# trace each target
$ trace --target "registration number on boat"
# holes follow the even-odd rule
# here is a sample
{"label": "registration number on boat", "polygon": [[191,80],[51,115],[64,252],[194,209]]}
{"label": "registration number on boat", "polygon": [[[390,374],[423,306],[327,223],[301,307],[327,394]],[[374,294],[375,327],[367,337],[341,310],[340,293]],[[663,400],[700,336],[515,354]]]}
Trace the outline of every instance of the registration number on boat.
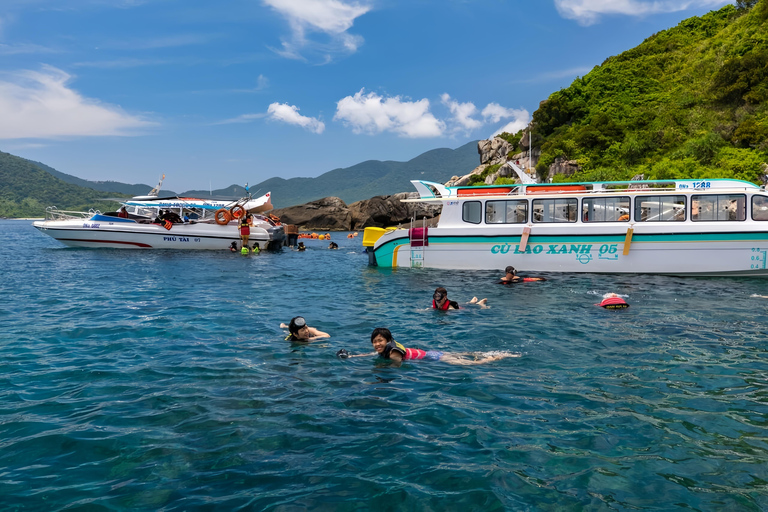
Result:
{"label": "registration number on boat", "polygon": [[[691,188],[696,189],[707,189],[711,188],[711,182],[709,181],[693,181],[691,185],[692,185]],[[681,183],[680,182],[679,187],[681,189],[689,188],[687,184]]]}
{"label": "registration number on boat", "polygon": [[84,223],[83,225],[83,229],[84,228],[98,229],[100,225],[99,223],[94,223],[90,224],[88,223]]}

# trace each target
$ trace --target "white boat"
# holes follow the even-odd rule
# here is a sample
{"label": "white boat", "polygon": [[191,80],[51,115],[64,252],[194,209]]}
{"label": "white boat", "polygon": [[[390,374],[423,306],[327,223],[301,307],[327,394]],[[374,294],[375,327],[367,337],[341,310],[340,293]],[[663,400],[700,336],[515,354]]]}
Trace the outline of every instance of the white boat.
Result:
{"label": "white boat", "polygon": [[518,185],[475,187],[449,187],[426,181],[411,181],[421,197],[405,201],[443,203],[438,225],[432,228],[390,229],[367,228],[363,244],[368,246],[370,264],[385,267],[422,267],[442,269],[475,269],[500,270],[510,265],[523,272],[622,273],[642,273],[702,276],[768,276],[768,194],[764,188],[745,181],[730,179],[694,180],[676,180],[546,184],[525,183]]}
{"label": "white boat", "polygon": [[97,209],[86,212],[61,211],[52,206],[46,210],[46,220],[33,222],[36,228],[68,246],[93,248],[100,247],[116,248],[226,250],[234,241],[239,248],[240,238],[238,217],[247,212],[252,214],[253,223],[250,227],[249,246],[259,242],[260,249],[280,249],[284,238],[284,229],[275,216],[264,215],[272,209],[271,194],[267,193],[259,198],[245,198],[238,201],[226,200],[211,200],[181,197],[138,196],[123,203],[128,217],[120,217],[118,212],[101,213]]}

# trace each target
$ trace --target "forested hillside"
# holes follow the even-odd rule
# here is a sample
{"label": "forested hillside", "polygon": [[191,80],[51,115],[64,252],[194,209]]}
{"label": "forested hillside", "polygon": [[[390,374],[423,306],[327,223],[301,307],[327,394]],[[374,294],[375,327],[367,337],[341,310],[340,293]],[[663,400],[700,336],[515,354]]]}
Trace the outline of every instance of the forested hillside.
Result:
{"label": "forested hillside", "polygon": [[87,210],[91,208],[97,208],[103,211],[116,208],[118,203],[111,201],[104,201],[103,198],[115,195],[66,183],[53,176],[28,160],[5,153],[0,151],[0,217],[43,217],[46,207],[54,205],[61,210]]}
{"label": "forested hillside", "polygon": [[738,2],[740,7],[729,5],[703,16],[687,19],[674,28],[652,35],[637,47],[610,58],[567,88],[552,94],[532,116],[533,145],[542,149],[537,171],[543,179],[556,159],[576,161],[582,170],[569,177],[556,176],[554,181],[622,180],[641,173],[648,179],[733,177],[759,183],[768,161],[768,0]]}

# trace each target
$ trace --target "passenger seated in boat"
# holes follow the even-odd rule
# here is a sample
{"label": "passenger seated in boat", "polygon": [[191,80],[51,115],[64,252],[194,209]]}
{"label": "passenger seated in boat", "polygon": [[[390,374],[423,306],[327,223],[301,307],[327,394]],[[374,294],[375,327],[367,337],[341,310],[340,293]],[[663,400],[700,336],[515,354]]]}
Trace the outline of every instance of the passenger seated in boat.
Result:
{"label": "passenger seated in boat", "polygon": [[517,276],[517,270],[512,266],[507,266],[505,269],[505,275],[497,284],[514,284],[523,282],[542,281],[546,281],[546,279],[541,277],[525,277]]}
{"label": "passenger seated in boat", "polygon": [[441,361],[452,365],[476,365],[511,357],[520,357],[521,354],[500,351],[488,352],[478,352],[450,353],[438,351],[427,351],[419,349],[407,348],[394,340],[389,329],[385,328],[375,328],[371,335],[371,342],[375,352],[364,354],[350,355],[346,350],[342,349],[337,352],[337,356],[341,358],[360,357],[375,355],[394,362],[397,367],[405,360]]}
{"label": "passenger seated in boat", "polygon": [[[460,309],[458,302],[449,300],[447,294],[447,290],[443,287],[437,288],[433,294],[432,308],[440,310]],[[473,297],[468,304],[476,304],[483,308],[487,308],[487,298],[479,300],[477,297]]]}
{"label": "passenger seated in boat", "polygon": [[289,330],[289,334],[285,339],[289,341],[295,341],[308,342],[324,338],[330,338],[329,334],[318,330],[318,329],[307,326],[304,317],[298,316],[291,319],[290,323],[287,325],[283,323],[279,324],[281,328],[286,328]]}
{"label": "passenger seated in boat", "polygon": [[117,216],[120,218],[128,218],[129,216],[125,206],[123,206],[119,211]]}

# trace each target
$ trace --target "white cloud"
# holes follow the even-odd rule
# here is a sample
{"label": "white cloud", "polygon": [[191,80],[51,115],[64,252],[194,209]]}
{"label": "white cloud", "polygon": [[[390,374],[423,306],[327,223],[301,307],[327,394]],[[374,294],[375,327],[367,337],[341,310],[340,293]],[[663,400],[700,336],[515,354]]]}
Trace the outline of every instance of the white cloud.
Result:
{"label": "white cloud", "polygon": [[[302,49],[311,44],[318,50],[329,53],[339,52],[354,53],[363,41],[362,37],[347,33],[352,26],[356,18],[368,12],[372,7],[359,3],[351,3],[340,0],[262,0],[264,4],[269,6],[287,18],[292,33],[291,39],[283,42],[283,49],[277,52],[285,57],[299,59],[303,58],[300,53]],[[329,44],[318,45],[311,43],[307,37],[307,32],[319,32],[330,36],[331,40]],[[324,60],[330,60],[330,55],[325,55]]]}
{"label": "white cloud", "polygon": [[489,103],[482,111],[483,118],[488,122],[493,123],[497,123],[503,120],[513,119],[494,132],[492,136],[505,132],[513,134],[525,128],[528,124],[530,119],[530,115],[528,111],[524,109],[508,109],[496,103]]}
{"label": "white cloud", "polygon": [[599,21],[601,15],[616,15],[639,16],[682,11],[692,8],[701,7],[713,7],[720,6],[733,2],[725,0],[655,0],[651,1],[643,0],[555,0],[555,5],[562,17],[572,19],[585,26],[593,24]]}
{"label": "white cloud", "polygon": [[9,45],[0,43],[0,55],[10,55],[29,54],[58,53],[58,50],[34,44],[29,44],[21,43]]}
{"label": "white cloud", "polygon": [[477,109],[474,104],[470,102],[466,103],[460,103],[451,99],[450,94],[444,93],[441,97],[443,105],[447,106],[453,116],[452,121],[457,124],[459,128],[468,131],[481,127],[484,123],[471,117],[477,113]]}
{"label": "white cloud", "polygon": [[237,117],[213,123],[215,125],[228,124],[247,123],[252,121],[256,119],[260,119],[265,117],[269,114],[263,113],[258,113],[256,114],[244,114]]}
{"label": "white cloud", "polygon": [[131,135],[137,129],[149,127],[154,124],[138,117],[127,114],[118,106],[105,104],[93,99],[85,98],[68,86],[71,76],[62,70],[46,65],[41,71],[28,70],[0,75],[0,139],[43,138],[54,138],[72,136],[96,136]]}
{"label": "white cloud", "polygon": [[269,105],[267,113],[270,119],[300,126],[312,132],[319,134],[323,133],[325,126],[323,122],[317,119],[300,115],[298,107],[292,105],[275,103]]}
{"label": "white cloud", "polygon": [[429,100],[423,99],[415,102],[402,100],[399,96],[386,98],[372,92],[367,94],[362,89],[353,96],[348,96],[340,100],[337,104],[337,111],[333,119],[342,121],[346,126],[350,126],[355,133],[366,133],[375,134],[387,131],[406,137],[415,138],[436,137],[442,135],[445,129],[445,123],[435,118],[429,111]]}

